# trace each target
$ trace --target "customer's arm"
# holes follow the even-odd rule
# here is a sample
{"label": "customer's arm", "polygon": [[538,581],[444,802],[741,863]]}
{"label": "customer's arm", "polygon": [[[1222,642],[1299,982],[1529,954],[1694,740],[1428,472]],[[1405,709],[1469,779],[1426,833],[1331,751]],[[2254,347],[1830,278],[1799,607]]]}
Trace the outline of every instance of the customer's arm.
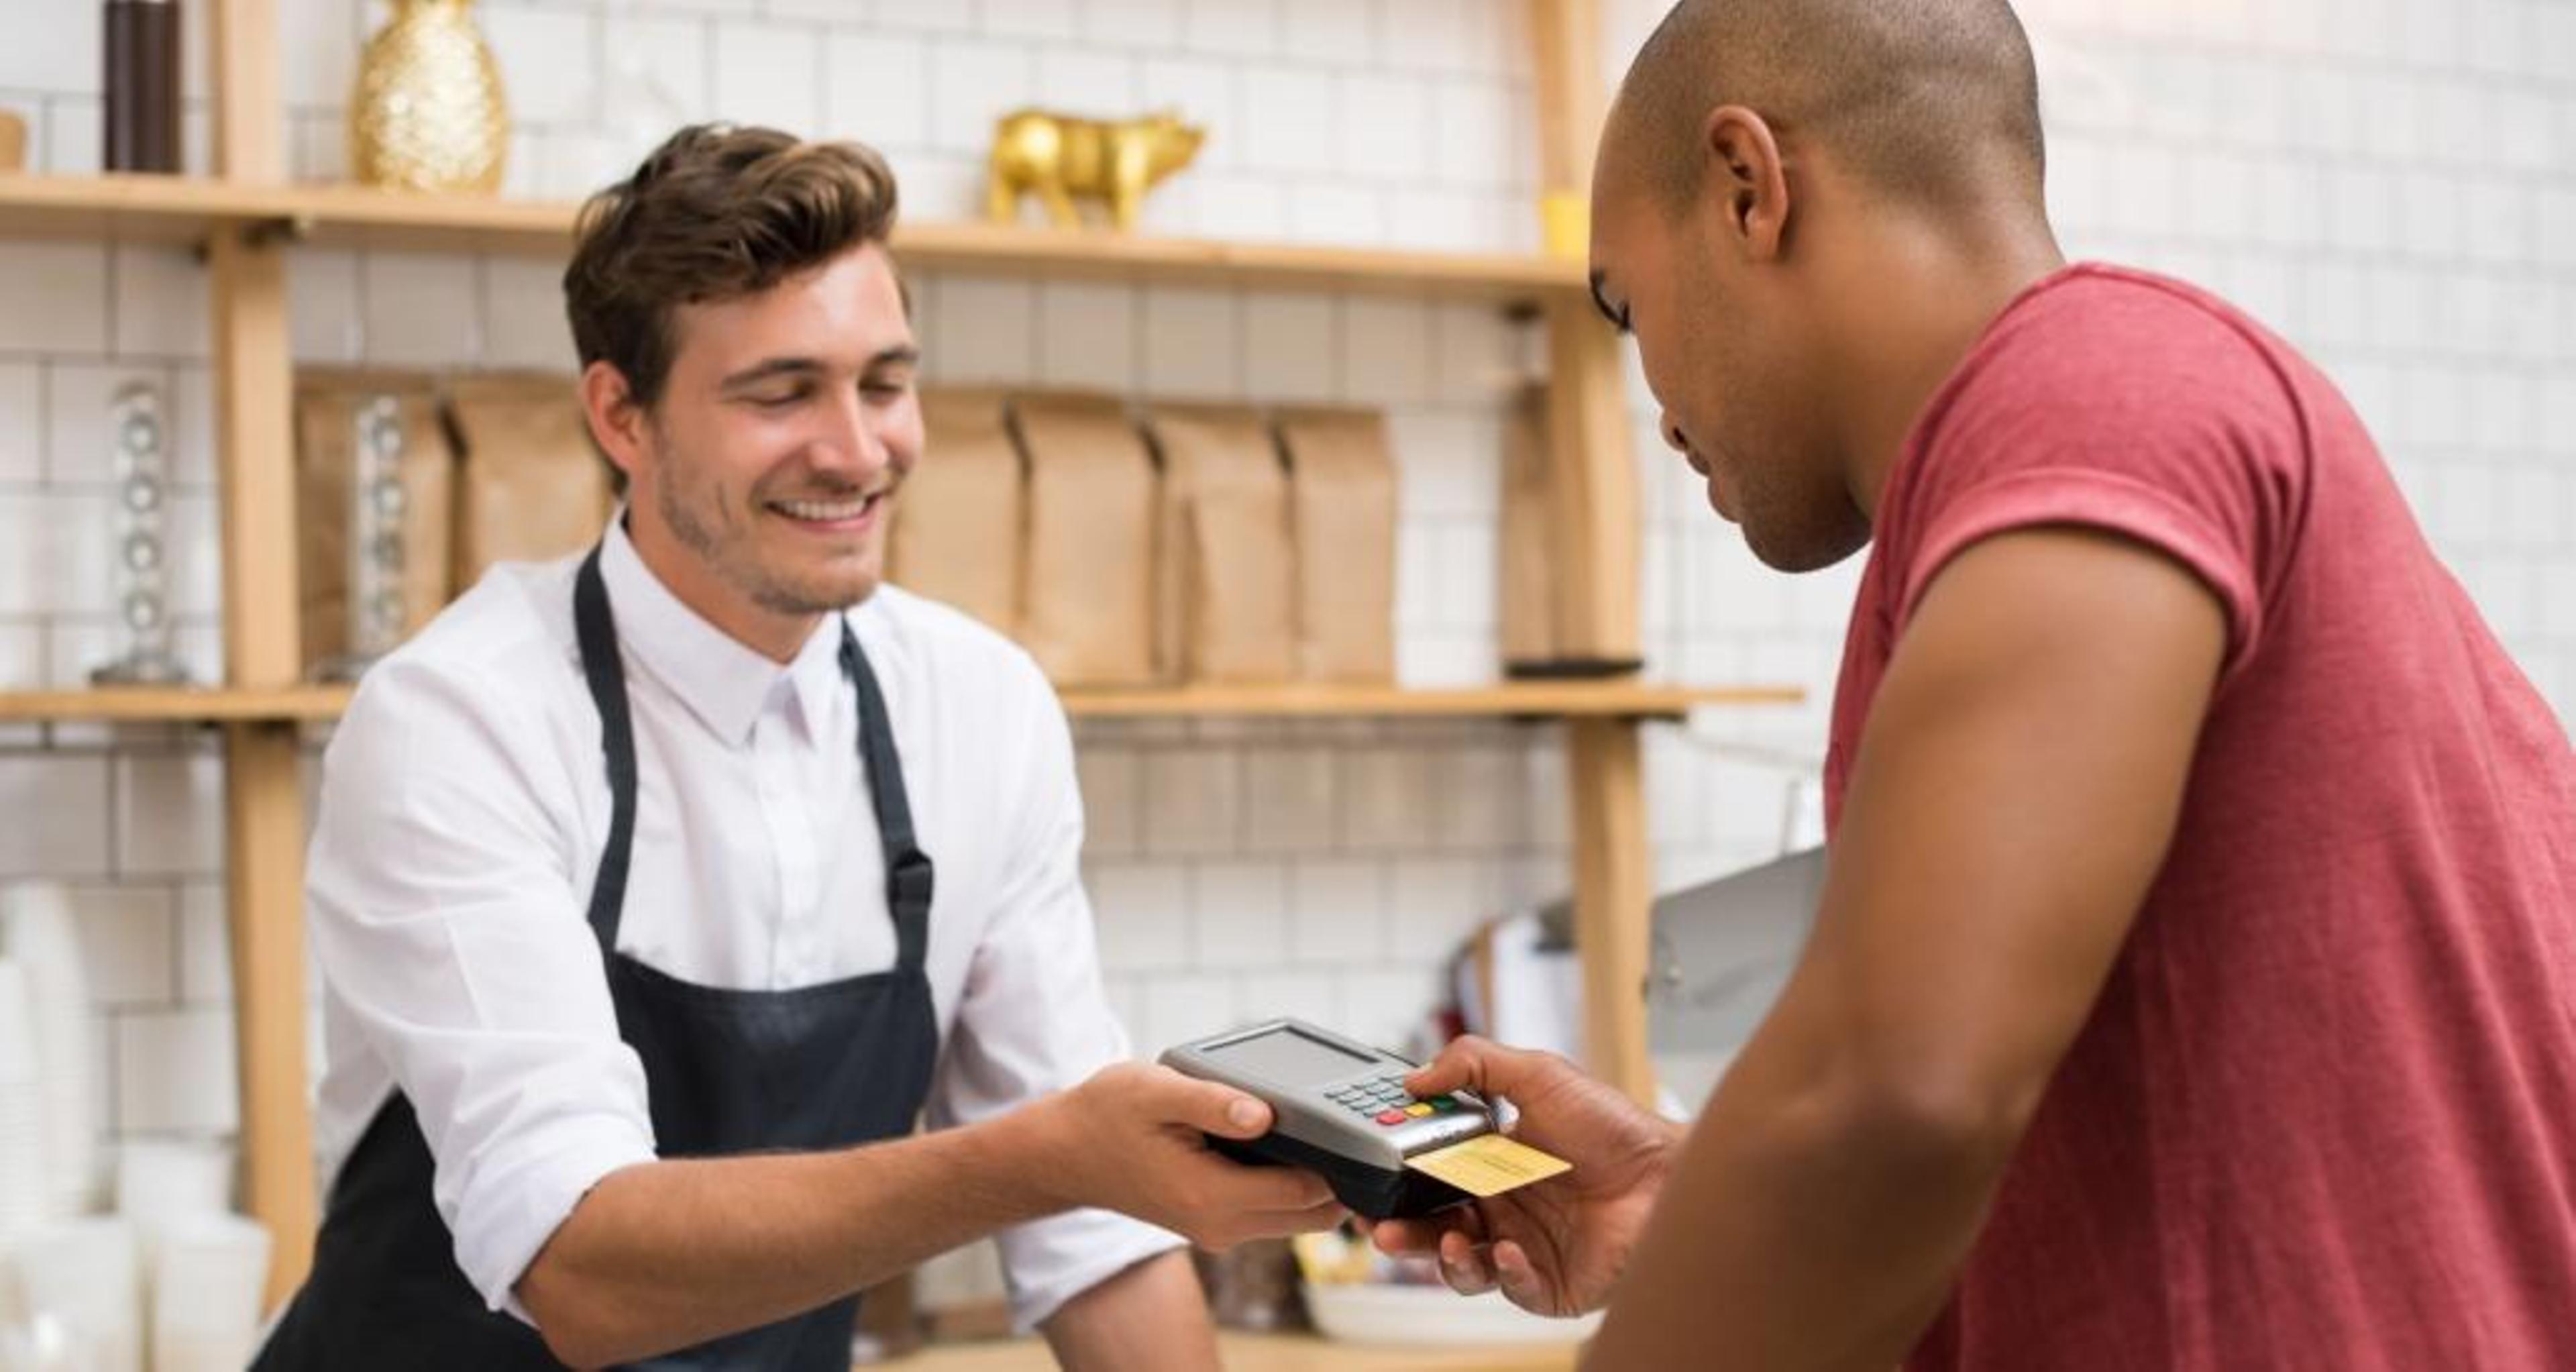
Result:
{"label": "customer's arm", "polygon": [[2177,562],[2110,535],[2042,529],[1996,536],[1955,557],[1925,594],[1876,697],[1851,779],[1814,937],[1783,996],[1707,1106],[1617,1287],[1587,1368],[1650,1369],[1705,1365],[1714,1348],[1734,1367],[1883,1371],[1901,1361],[1942,1306],[2053,1070],[2086,1020],[2170,841],[2223,649],[2221,602]]}

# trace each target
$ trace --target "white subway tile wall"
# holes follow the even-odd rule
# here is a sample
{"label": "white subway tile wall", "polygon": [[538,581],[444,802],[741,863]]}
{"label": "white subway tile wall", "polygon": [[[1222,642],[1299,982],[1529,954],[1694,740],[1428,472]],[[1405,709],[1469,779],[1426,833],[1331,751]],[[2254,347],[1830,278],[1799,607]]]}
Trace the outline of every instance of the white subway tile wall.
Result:
{"label": "white subway tile wall", "polygon": [[[2069,251],[2175,271],[2226,292],[2313,353],[2375,426],[2424,524],[2562,716],[2576,715],[2576,5],[2563,0],[2270,0],[2260,5],[2030,0],[2051,126],[2051,201]],[[1032,102],[1113,118],[1168,105],[1210,131],[1197,162],[1148,196],[1149,231],[1472,251],[1534,247],[1537,167],[1526,15],[1520,0],[978,0],[489,0],[477,7],[515,101],[512,193],[568,197],[588,189],[610,77],[641,66],[684,116],[756,121],[876,143],[895,164],[912,221],[980,214],[983,154],[995,116]],[[1561,894],[1565,880],[1564,760],[1550,730],[1509,724],[1084,722],[1078,725],[1092,889],[1110,998],[1143,1052],[1251,1015],[1301,1014],[1395,1042],[1418,1022],[1449,949],[1480,917]],[[923,277],[914,286],[934,379],[1109,388],[1155,398],[1372,404],[1391,411],[1401,475],[1400,672],[1415,684],[1482,681],[1494,672],[1494,489],[1504,401],[1533,370],[1533,337],[1489,308],[1410,299]],[[220,674],[205,277],[184,253],[78,244],[0,244],[0,686],[75,685],[117,646],[105,578],[105,399],[129,379],[164,387],[180,491],[172,526],[183,654],[202,677]],[[224,1134],[234,1123],[218,757],[161,731],[13,725],[0,735],[0,877],[72,881],[98,996],[103,1131]],[[1678,680],[1787,680],[1812,692],[1806,708],[1716,713],[1651,739],[1648,760],[1657,880],[1685,883],[1761,857],[1812,826],[1827,695],[1857,564],[1787,580],[1758,565],[1656,438],[1656,414],[1633,367],[1650,669]],[[291,257],[292,342],[300,361],[438,366],[568,366],[554,266],[513,260],[298,250]],[[54,0],[0,0],[0,104],[29,114],[37,170],[95,172],[100,150],[95,25],[58,22]],[[346,166],[343,111],[358,44],[382,12],[357,0],[280,0],[292,169],[325,180]],[[1663,0],[1613,0],[1609,79],[1661,15]],[[205,170],[206,81],[191,68],[192,169]]]}

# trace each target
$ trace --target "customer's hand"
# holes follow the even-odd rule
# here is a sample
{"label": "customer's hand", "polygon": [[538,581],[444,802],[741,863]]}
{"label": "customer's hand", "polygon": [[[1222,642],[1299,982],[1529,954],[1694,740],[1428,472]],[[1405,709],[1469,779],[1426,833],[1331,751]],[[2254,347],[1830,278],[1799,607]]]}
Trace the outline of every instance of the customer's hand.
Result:
{"label": "customer's hand", "polygon": [[1153,1065],[1122,1063],[1104,1069],[1078,1087],[1050,1100],[1064,1185],[1073,1203],[1116,1210],[1181,1234],[1202,1248],[1223,1249],[1248,1240],[1332,1228],[1347,1215],[1320,1176],[1299,1168],[1239,1164],[1210,1150],[1206,1134],[1246,1141],[1269,1130],[1273,1113],[1263,1101],[1244,1092]]}
{"label": "customer's hand", "polygon": [[1493,1102],[1508,1100],[1520,1113],[1511,1136],[1573,1164],[1568,1173],[1422,1219],[1380,1222],[1372,1232],[1377,1246],[1391,1253],[1437,1253],[1444,1281],[1463,1294],[1476,1294],[1498,1286],[1514,1304],[1543,1315],[1572,1316],[1601,1306],[1642,1231],[1680,1144],[1681,1128],[1636,1107],[1623,1094],[1557,1055],[1506,1048],[1468,1036],[1451,1043],[1436,1060],[1407,1078],[1405,1087],[1418,1098],[1466,1088]]}

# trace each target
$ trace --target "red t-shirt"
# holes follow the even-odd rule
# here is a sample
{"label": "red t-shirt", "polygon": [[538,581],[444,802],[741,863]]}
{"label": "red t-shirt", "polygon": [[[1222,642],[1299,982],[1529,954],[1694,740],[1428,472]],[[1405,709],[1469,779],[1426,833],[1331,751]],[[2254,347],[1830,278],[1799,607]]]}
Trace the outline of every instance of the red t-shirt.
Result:
{"label": "red t-shirt", "polygon": [[2051,524],[2106,528],[2167,554],[2204,580],[2226,606],[2228,647],[2171,847],[2095,1008],[2051,1082],[1948,1308],[1913,1356],[1915,1369],[2576,1369],[2576,764],[2566,734],[2428,547],[2370,438],[2338,391],[2284,343],[2223,302],[2175,281],[2083,265],[2039,282],[1999,318],[1920,417],[1886,489],[1840,672],[1827,773],[1828,813],[1836,816],[1874,692],[1918,599],[1950,556],[2001,530]]}

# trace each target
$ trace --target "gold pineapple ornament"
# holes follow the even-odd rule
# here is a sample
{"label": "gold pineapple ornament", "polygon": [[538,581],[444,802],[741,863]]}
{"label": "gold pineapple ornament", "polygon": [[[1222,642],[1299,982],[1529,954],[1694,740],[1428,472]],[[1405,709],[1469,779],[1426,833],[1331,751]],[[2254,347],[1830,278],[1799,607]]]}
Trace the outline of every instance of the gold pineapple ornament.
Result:
{"label": "gold pineapple ornament", "polygon": [[393,16],[364,47],[350,104],[351,173],[361,184],[406,191],[492,193],[501,184],[510,130],[506,101],[494,57],[475,24],[470,0],[393,0]]}

